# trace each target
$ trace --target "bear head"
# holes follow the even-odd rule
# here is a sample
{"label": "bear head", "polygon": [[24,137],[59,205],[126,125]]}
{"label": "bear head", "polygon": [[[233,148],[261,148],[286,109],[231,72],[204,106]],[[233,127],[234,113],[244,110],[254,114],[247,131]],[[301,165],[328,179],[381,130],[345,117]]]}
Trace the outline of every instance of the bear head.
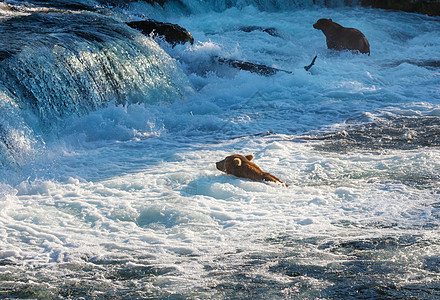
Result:
{"label": "bear head", "polygon": [[227,157],[221,161],[217,162],[216,165],[217,169],[228,174],[234,174],[234,170],[235,170],[243,166],[243,164],[251,161],[254,157],[254,156],[250,154],[245,156],[237,154],[235,154]]}
{"label": "bear head", "polygon": [[315,29],[322,30],[330,26],[334,23],[332,20],[333,19],[328,19],[322,18],[324,19],[319,19],[313,26]]}

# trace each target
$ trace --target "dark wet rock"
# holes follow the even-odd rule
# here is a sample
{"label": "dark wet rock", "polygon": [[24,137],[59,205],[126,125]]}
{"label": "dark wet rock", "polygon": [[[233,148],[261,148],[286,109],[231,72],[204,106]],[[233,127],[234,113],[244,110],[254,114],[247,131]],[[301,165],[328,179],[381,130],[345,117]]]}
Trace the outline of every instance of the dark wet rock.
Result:
{"label": "dark wet rock", "polygon": [[153,20],[145,20],[143,21],[139,21],[127,22],[126,24],[131,27],[135,29],[140,30],[143,34],[148,35],[152,34],[154,35],[163,36],[167,42],[174,46],[178,44],[184,44],[188,42],[193,45],[194,39],[189,31],[182,27],[176,24],[160,22]]}
{"label": "dark wet rock", "polygon": [[245,27],[241,27],[240,30],[245,32],[260,31],[267,33],[272,36],[276,37],[280,37],[280,35],[279,30],[273,27],[252,26],[243,26]]}
{"label": "dark wet rock", "polygon": [[[284,72],[290,74],[293,72],[285,70],[272,67],[261,64],[258,64],[240,60],[225,58],[218,57],[214,57],[214,59],[217,63],[229,66],[241,70],[248,71],[252,73],[256,73],[260,75],[266,76],[270,76],[274,75],[279,72]],[[314,64],[317,57],[316,55],[309,66],[304,66],[304,68],[307,72]]]}
{"label": "dark wet rock", "polygon": [[234,68],[259,74],[259,75],[270,76],[275,74],[278,72],[285,72],[291,74],[292,72],[275,68],[260,64],[253,63],[239,60],[224,58],[217,57],[215,58],[218,63],[228,65]]}
{"label": "dark wet rock", "polygon": [[390,9],[395,10],[425,14],[432,16],[440,16],[440,2],[435,0],[389,0],[385,1],[381,0],[362,0],[361,3],[364,6],[370,6],[374,8]]}

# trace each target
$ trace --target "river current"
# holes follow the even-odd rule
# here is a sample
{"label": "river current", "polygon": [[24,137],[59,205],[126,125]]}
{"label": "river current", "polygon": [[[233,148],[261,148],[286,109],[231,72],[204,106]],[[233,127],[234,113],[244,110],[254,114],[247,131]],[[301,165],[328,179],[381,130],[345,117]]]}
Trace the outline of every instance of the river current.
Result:
{"label": "river current", "polygon": [[[337,299],[438,299],[440,295],[440,138],[440,18],[362,7],[348,1],[271,1],[197,1],[183,0],[159,6],[144,2],[74,1],[0,1],[0,298],[75,299]],[[360,29],[370,42],[370,56],[327,49],[324,35],[312,26],[319,18],[329,18],[344,26]],[[254,162],[290,185],[256,182],[220,173],[214,163],[234,153],[255,155]],[[160,38],[147,37],[123,23],[147,18],[178,24],[191,32],[196,42],[172,47]],[[288,71],[266,77],[217,62],[218,57],[250,62]],[[308,72],[304,68],[317,55],[316,63]]]}

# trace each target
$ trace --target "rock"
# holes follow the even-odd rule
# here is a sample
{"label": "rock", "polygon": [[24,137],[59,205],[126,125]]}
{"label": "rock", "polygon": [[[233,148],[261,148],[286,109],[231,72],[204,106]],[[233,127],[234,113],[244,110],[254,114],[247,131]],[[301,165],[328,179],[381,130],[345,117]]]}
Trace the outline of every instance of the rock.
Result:
{"label": "rock", "polygon": [[370,6],[374,8],[390,9],[425,14],[432,16],[440,16],[440,2],[435,0],[389,0],[385,1],[381,0],[362,0],[361,3],[362,6]]}
{"label": "rock", "polygon": [[176,24],[160,22],[153,20],[145,20],[143,21],[139,21],[127,22],[126,24],[131,27],[135,29],[140,30],[143,34],[148,35],[152,34],[154,35],[163,36],[167,42],[171,44],[173,47],[178,44],[184,44],[188,42],[193,45],[194,39],[189,31],[182,27]]}
{"label": "rock", "polygon": [[215,58],[219,63],[228,65],[235,68],[266,76],[270,76],[275,74],[280,71],[285,72],[290,74],[292,72],[275,68],[264,65],[237,60],[225,58],[215,57]]}
{"label": "rock", "polygon": [[[213,58],[220,64],[225,64],[238,69],[251,72],[256,73],[260,75],[269,76],[276,74],[278,72],[284,72],[290,74],[293,72],[289,71],[275,68],[264,65],[232,59],[216,57]],[[304,66],[304,68],[307,72],[313,66],[316,60],[317,56],[315,56],[312,61],[308,66]]]}
{"label": "rock", "polygon": [[273,27],[269,27],[253,26],[243,26],[245,27],[241,27],[240,30],[246,32],[258,31],[262,31],[267,33],[272,36],[276,37],[280,37],[280,33],[279,33],[278,29],[277,29]]}

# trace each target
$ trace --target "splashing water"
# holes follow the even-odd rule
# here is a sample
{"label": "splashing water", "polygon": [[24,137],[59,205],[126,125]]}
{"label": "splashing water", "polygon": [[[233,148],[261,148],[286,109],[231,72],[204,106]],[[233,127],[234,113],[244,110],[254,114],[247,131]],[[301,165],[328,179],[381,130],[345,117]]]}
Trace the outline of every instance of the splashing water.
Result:
{"label": "splashing water", "polygon": [[[20,39],[1,42],[0,83],[0,141],[2,160],[0,195],[0,296],[15,298],[150,298],[269,299],[402,298],[434,299],[438,297],[440,249],[439,151],[437,137],[440,107],[439,73],[440,27],[439,18],[344,5],[335,1],[326,7],[307,1],[191,1],[169,2],[162,6],[137,2],[110,6],[87,1],[80,6],[67,7],[59,0],[50,8],[47,2],[36,1],[25,7],[8,0],[15,10],[2,14],[0,26],[16,27],[16,32],[0,31],[2,35],[21,33]],[[360,29],[371,43],[371,56],[327,50],[324,35],[311,25],[324,16],[343,25]],[[289,188],[227,176],[216,169],[214,163],[233,153],[254,154],[256,164],[289,184]],[[147,18],[176,23],[190,30],[197,43],[172,47],[144,36],[120,22]],[[214,56],[251,62],[293,72],[266,77],[213,62]],[[317,54],[315,65],[307,72],[303,67]],[[276,35],[257,28],[275,28]],[[257,30],[243,30],[247,25]]]}

